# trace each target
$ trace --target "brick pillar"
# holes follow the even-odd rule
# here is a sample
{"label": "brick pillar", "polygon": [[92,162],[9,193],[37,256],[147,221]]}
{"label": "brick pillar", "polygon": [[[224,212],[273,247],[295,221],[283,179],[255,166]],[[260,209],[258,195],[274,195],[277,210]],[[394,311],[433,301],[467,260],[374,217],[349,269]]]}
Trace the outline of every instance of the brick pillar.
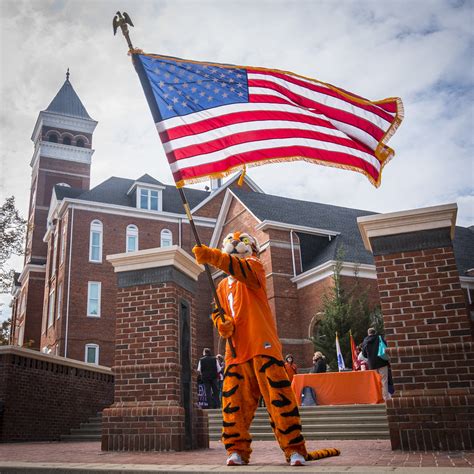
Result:
{"label": "brick pillar", "polygon": [[456,203],[428,208],[357,218],[366,248],[374,253],[380,297],[396,392],[393,400],[386,402],[392,448],[407,450],[474,449],[474,346],[464,295],[455,261],[452,242],[454,236],[457,208]]}
{"label": "brick pillar", "polygon": [[202,269],[193,258],[177,246],[168,247],[108,256],[117,274],[118,288],[117,297],[115,363],[113,370],[115,377],[114,405],[103,411],[102,451],[155,451],[207,448],[209,444],[207,417],[203,411],[197,408],[197,385],[195,368],[197,364],[195,295],[197,278]]}

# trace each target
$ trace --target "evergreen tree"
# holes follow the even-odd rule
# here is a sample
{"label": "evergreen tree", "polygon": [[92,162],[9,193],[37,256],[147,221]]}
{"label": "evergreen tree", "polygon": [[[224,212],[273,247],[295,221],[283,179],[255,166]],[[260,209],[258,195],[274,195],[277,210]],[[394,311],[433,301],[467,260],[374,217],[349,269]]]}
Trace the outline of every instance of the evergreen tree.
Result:
{"label": "evergreen tree", "polygon": [[10,319],[3,321],[0,325],[0,345],[7,345],[9,344],[9,340],[11,324],[11,319]]}
{"label": "evergreen tree", "polygon": [[315,328],[313,339],[315,350],[320,351],[324,354],[331,371],[336,371],[338,367],[337,362],[335,340],[337,331],[342,354],[347,368],[352,368],[352,362],[350,340],[350,331],[351,331],[356,344],[360,344],[366,335],[368,327],[375,327],[378,332],[383,332],[383,321],[380,309],[378,307],[371,309],[368,300],[367,289],[362,286],[358,278],[352,288],[348,289],[341,284],[341,273],[344,253],[342,249],[339,249],[333,276],[333,286],[323,297],[323,317],[320,323]]}

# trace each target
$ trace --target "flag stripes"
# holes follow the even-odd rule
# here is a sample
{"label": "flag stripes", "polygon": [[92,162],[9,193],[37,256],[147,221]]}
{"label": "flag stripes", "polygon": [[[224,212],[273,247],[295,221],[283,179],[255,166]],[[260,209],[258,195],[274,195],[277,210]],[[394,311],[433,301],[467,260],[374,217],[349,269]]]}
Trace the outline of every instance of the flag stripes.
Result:
{"label": "flag stripes", "polygon": [[365,174],[373,184],[379,185],[382,167],[394,152],[384,144],[402,120],[402,107],[400,99],[388,99],[378,102],[372,102],[324,83],[281,71],[192,62],[172,58],[139,54],[140,60],[147,61],[145,69],[158,105],[167,118],[158,120],[156,126],[163,144],[174,178],[178,186],[213,176],[222,176],[243,166],[293,160],[300,160],[354,170]]}

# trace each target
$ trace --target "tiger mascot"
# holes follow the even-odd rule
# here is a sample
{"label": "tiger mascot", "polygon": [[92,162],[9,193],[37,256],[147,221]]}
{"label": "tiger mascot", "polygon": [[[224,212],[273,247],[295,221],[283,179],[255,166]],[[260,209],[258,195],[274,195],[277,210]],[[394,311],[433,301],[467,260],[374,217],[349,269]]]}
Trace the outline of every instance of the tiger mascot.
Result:
{"label": "tiger mascot", "polygon": [[306,461],[339,455],[340,451],[333,448],[309,452],[306,448],[296,399],[284,367],[281,344],[277,335],[276,325],[269,306],[266,291],[266,279],[263,265],[259,259],[259,247],[257,241],[247,233],[235,232],[224,237],[222,250],[196,245],[192,250],[198,263],[212,265],[230,275],[221,281],[217,289],[218,298],[225,313],[224,322],[216,308],[212,316],[220,335],[224,338],[232,337],[236,354],[233,358],[228,346],[225,359],[226,365],[222,392],[223,422],[222,439],[228,454],[227,465],[237,465],[248,464],[252,450],[249,429],[261,395],[265,402],[275,436],[289,463],[293,466],[304,465]]}

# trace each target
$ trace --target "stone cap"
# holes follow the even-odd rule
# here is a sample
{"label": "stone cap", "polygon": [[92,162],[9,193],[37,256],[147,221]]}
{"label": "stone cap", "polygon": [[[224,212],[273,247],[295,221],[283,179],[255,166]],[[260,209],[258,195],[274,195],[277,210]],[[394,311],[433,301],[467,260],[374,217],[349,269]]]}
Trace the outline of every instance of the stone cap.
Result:
{"label": "stone cap", "polygon": [[171,266],[176,268],[197,282],[199,274],[204,270],[204,267],[196,263],[194,258],[177,245],[172,246],[155,248],[132,252],[108,255],[107,259],[113,266],[116,273]]}
{"label": "stone cap", "polygon": [[79,361],[72,359],[44,353],[34,350],[12,345],[7,345],[5,346],[0,346],[0,356],[3,355],[10,354],[51,363],[75,368],[109,375],[113,375],[111,368]]}
{"label": "stone cap", "polygon": [[457,203],[448,204],[404,211],[358,217],[357,220],[358,226],[361,233],[365,248],[369,251],[373,252],[371,241],[372,238],[403,234],[445,228],[450,228],[451,241],[454,237],[455,225],[457,213]]}

